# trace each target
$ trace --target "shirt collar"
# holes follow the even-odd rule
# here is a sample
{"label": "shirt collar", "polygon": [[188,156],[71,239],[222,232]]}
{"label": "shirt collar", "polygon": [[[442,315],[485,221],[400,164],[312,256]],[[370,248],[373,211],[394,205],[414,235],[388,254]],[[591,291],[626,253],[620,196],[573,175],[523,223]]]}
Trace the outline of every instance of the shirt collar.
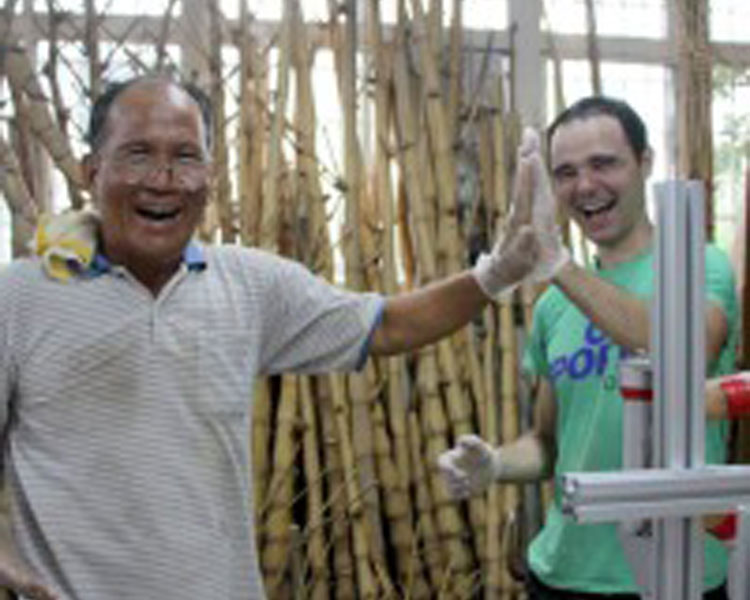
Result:
{"label": "shirt collar", "polygon": [[207,265],[205,258],[204,248],[195,242],[190,241],[183,251],[183,260],[189,271],[201,271],[205,269]]}
{"label": "shirt collar", "polygon": [[[203,271],[207,266],[204,249],[197,243],[192,241],[183,249],[182,256],[182,261],[186,266],[189,271]],[[107,257],[98,251],[94,256],[89,268],[84,272],[84,276],[95,277],[108,272],[112,269],[112,264]]]}

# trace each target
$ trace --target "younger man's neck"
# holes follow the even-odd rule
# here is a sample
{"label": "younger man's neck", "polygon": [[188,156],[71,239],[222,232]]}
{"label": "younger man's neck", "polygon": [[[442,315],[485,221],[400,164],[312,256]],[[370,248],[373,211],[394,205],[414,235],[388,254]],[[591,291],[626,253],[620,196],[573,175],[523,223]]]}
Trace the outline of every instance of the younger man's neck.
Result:
{"label": "younger man's neck", "polygon": [[651,246],[653,238],[653,226],[647,218],[642,221],[623,239],[611,246],[601,245],[597,247],[597,256],[599,263],[602,268],[611,268],[620,264],[631,260],[642,253]]}

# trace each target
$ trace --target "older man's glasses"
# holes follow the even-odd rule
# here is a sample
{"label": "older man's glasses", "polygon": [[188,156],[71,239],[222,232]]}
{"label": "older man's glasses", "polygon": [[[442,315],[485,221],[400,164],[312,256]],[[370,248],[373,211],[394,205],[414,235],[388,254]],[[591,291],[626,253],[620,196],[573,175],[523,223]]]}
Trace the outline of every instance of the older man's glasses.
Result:
{"label": "older man's glasses", "polygon": [[141,184],[153,181],[165,171],[167,176],[174,185],[190,190],[199,188],[206,183],[209,172],[209,163],[201,155],[193,153],[179,154],[167,160],[159,160],[150,152],[130,150],[115,154],[113,161],[117,166],[122,177],[130,184]]}

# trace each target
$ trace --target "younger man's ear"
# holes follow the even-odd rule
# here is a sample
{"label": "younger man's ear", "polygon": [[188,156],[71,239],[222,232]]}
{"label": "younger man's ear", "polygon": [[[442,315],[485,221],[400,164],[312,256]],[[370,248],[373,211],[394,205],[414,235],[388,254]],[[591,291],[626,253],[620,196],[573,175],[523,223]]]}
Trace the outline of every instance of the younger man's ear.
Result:
{"label": "younger man's ear", "polygon": [[641,158],[641,168],[643,172],[645,178],[648,178],[652,173],[654,159],[653,150],[648,146],[644,151]]}

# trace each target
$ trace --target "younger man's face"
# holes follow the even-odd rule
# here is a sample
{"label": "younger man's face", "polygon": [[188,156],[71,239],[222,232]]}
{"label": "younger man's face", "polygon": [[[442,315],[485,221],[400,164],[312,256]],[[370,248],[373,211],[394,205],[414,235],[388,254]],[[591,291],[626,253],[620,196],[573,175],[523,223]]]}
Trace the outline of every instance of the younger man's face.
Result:
{"label": "younger man's face", "polygon": [[645,216],[645,181],[650,173],[651,165],[650,151],[646,151],[641,160],[637,159],[619,122],[609,115],[593,115],[561,124],[555,131],[550,142],[550,154],[554,193],[562,207],[581,228],[585,237],[598,245],[613,247],[624,241]]}

